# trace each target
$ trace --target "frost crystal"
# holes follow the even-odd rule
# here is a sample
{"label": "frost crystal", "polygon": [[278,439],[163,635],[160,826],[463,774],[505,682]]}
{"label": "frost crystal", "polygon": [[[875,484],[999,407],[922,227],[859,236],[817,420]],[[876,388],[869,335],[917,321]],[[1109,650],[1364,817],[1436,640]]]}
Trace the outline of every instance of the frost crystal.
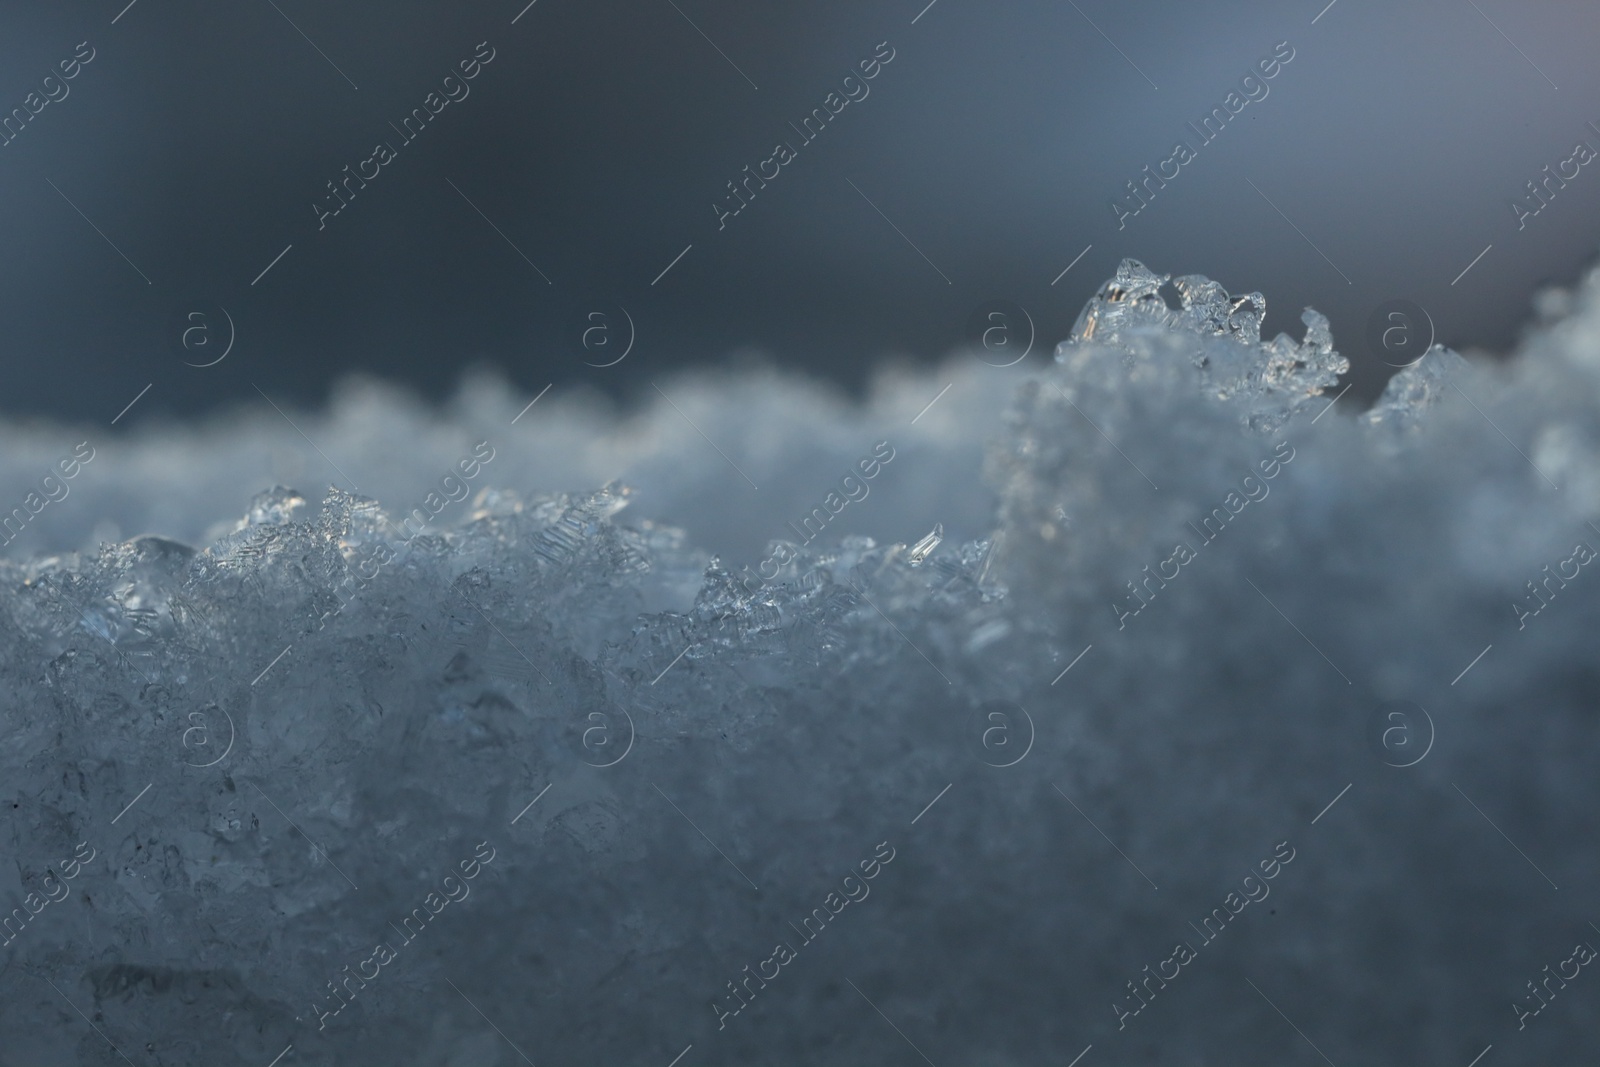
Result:
{"label": "frost crystal", "polygon": [[1102,345],[1119,350],[1124,365],[1152,367],[1156,373],[1169,374],[1182,362],[1196,368],[1200,387],[1220,399],[1238,401],[1242,423],[1263,433],[1276,430],[1317,398],[1348,369],[1348,361],[1334,350],[1327,318],[1309,308],[1301,315],[1307,332],[1299,344],[1282,334],[1263,344],[1259,333],[1265,314],[1265,299],[1259,291],[1233,297],[1218,283],[1198,274],[1171,279],[1179,304],[1173,308],[1162,294],[1170,276],[1155,274],[1136,260],[1124,259],[1115,277],[1103,285],[1081,312],[1070,337],[1057,348],[1056,359],[1070,367],[1075,377],[1088,373],[1088,362]]}
{"label": "frost crystal", "polygon": [[1459,355],[1441,345],[1436,344],[1416,362],[1402,369],[1392,377],[1378,401],[1362,417],[1366,423],[1399,431],[1416,429],[1421,425],[1427,411],[1443,398],[1450,377],[1464,372],[1468,364]]}
{"label": "frost crystal", "polygon": [[942,542],[944,535],[943,524],[936,524],[935,528],[910,547],[907,553],[907,561],[914,564],[921,563]]}
{"label": "frost crystal", "polygon": [[[1256,980],[1341,1063],[1372,1047],[1402,1062],[1461,1062],[1496,1036],[1482,1005],[1583,932],[1574,914],[1504,904],[1600,876],[1582,835],[1597,805],[1591,640],[1600,616],[1585,567],[1600,539],[1600,281],[1571,294],[1504,370],[1484,370],[1436,347],[1359,420],[1326,408],[1344,362],[1314,311],[1303,340],[1259,338],[1264,300],[1191,275],[1173,281],[1126,260],[1045,369],[1023,373],[986,467],[995,511],[973,524],[970,491],[949,473],[988,431],[908,428],[903,453],[847,521],[890,517],[910,543],[855,534],[791,544],[756,583],[676,526],[746,490],[699,439],[669,420],[638,436],[660,483],[556,493],[523,491],[508,454],[471,498],[419,531],[395,517],[410,499],[268,488],[196,550],[164,537],[111,538],[95,551],[0,563],[0,771],[9,817],[0,891],[0,1063],[159,1062],[368,1063],[659,1062],[846,1062],[878,1062],[898,1048],[864,998],[940,1063],[1067,1062],[1089,1043],[1106,1062],[1192,1062],[1202,1034],[1219,1062],[1282,1062],[1304,1051],[1243,983]],[[702,424],[767,486],[787,443],[813,439],[819,410],[847,455],[927,402],[929,378],[857,413],[708,384]],[[1203,916],[1269,854],[1284,868],[1269,906],[1232,912],[1226,950],[1172,964],[1211,973],[1140,1005],[1127,988]],[[1570,1059],[1582,1020],[1545,1019],[1516,1037],[1530,1062]],[[1359,1032],[1326,1005],[1365,1004],[1376,987],[1426,991],[1429,1013],[1369,1011]],[[1393,750],[1392,708],[1430,708],[1428,756]],[[133,440],[95,465],[127,462],[129,501],[159,469]],[[580,417],[550,399],[541,443],[559,449]],[[987,366],[958,379],[941,413],[985,396]],[[520,403],[488,391],[479,398],[508,423]],[[846,461],[828,452],[807,472],[827,481]],[[447,470],[417,431],[415,465]]]}

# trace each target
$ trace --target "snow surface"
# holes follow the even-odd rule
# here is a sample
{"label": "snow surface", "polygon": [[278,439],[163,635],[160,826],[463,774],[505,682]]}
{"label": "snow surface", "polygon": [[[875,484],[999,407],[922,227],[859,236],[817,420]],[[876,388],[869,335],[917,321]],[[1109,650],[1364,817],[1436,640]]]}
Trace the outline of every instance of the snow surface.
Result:
{"label": "snow surface", "polygon": [[[1264,299],[1126,263],[1088,307],[1053,362],[885,375],[860,406],[772,372],[662,382],[662,402],[630,417],[554,392],[535,405],[482,378],[438,413],[375,384],[354,385],[321,417],[271,412],[120,436],[37,425],[0,427],[0,491],[17,500],[82,439],[96,454],[10,546],[0,604],[0,787],[8,801],[0,891],[0,1064],[379,1063],[937,1063],[1126,1063],[1466,1063],[1491,1043],[1506,1062],[1571,1061],[1593,1047],[1597,994],[1573,977],[1543,1004],[1528,988],[1594,940],[1597,579],[1577,546],[1600,546],[1600,276],[1552,297],[1517,358],[1491,369],[1435,347],[1362,416],[1329,407],[1345,362],[1315,311],[1302,340],[1258,338]],[[883,441],[895,452],[847,507],[826,499]],[[809,545],[788,524],[820,508],[838,513]]]}

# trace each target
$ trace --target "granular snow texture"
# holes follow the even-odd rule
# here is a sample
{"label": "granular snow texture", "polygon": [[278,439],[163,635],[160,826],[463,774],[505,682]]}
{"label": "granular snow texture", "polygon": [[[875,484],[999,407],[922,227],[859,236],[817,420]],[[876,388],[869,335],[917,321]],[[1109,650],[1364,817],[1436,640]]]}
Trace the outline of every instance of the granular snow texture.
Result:
{"label": "granular snow texture", "polygon": [[[351,388],[326,416],[297,419],[316,453],[276,414],[127,435],[9,425],[0,484],[28,517],[0,569],[0,796],[8,802],[0,887],[0,1064],[893,1064],[1406,1063],[1574,1062],[1593,1052],[1600,983],[1583,968],[1599,942],[1594,638],[1600,612],[1600,279],[1552,296],[1518,356],[1494,370],[1434,347],[1362,416],[1330,407],[1345,362],[1315,311],[1301,341],[1258,337],[1264,301],[1192,275],[1170,281],[1129,260],[1091,303],[1049,367],[963,365],[886,377],[859,406],[772,373],[663,383],[668,402],[627,418],[555,393],[511,422],[527,399],[480,379],[439,415],[373,385]],[[94,454],[69,479],[57,464],[82,440]]]}

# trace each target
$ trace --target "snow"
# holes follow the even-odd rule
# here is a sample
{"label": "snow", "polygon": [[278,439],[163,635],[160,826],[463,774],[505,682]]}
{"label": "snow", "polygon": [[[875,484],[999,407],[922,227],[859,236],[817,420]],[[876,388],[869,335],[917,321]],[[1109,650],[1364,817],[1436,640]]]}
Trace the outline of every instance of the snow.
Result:
{"label": "snow", "polygon": [[[1600,277],[1565,296],[1505,367],[1483,367],[1436,346],[1362,416],[1329,407],[1346,363],[1315,311],[1301,340],[1258,337],[1265,298],[1124,262],[1050,362],[995,369],[967,357],[932,374],[888,373],[860,405],[768,371],[666,382],[673,403],[622,416],[589,397],[551,395],[512,426],[526,399],[481,378],[439,413],[373,383],[351,386],[325,414],[297,421],[327,465],[273,412],[115,437],[66,427],[0,426],[0,489],[15,496],[86,435],[98,456],[0,562],[0,779],[9,802],[0,905],[19,908],[0,945],[0,1062],[262,1063],[465,1063],[647,1062],[863,1062],[1009,1063],[1094,1062],[1310,1062],[1309,1041],[1336,1062],[1465,1062],[1490,1042],[1550,1061],[1592,1032],[1596,1009],[1580,990],[1519,1031],[1526,982],[1593,934],[1580,896],[1596,877],[1595,596],[1575,545],[1600,546]],[[816,505],[878,440],[898,455],[820,537],[802,544],[784,521]],[[1225,903],[1263,856],[1288,854],[1260,908]],[[859,909],[831,904],[876,850],[892,851]],[[1179,961],[1194,976],[1165,989],[1144,968]],[[1211,949],[1201,923],[1220,905],[1232,930]],[[773,580],[739,580],[762,557],[783,560]],[[783,979],[750,979],[775,958]]]}

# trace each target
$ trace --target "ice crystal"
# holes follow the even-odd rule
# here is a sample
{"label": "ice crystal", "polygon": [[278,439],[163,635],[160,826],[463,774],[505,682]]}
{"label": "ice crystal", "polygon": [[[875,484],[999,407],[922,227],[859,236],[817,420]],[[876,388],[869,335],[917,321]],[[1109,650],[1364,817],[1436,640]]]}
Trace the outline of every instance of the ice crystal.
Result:
{"label": "ice crystal", "polygon": [[[0,563],[0,738],[6,809],[0,1063],[137,1062],[328,1063],[669,1062],[692,1044],[691,1062],[877,1062],[906,1051],[865,999],[940,1063],[1067,1061],[1091,1042],[1106,1061],[1281,1062],[1305,1050],[1243,980],[1255,981],[1338,1061],[1462,1062],[1506,1031],[1536,1060],[1570,1053],[1588,1015],[1543,1020],[1520,1036],[1485,1011],[1585,933],[1555,906],[1505,906],[1600,874],[1582,842],[1599,799],[1590,636],[1600,616],[1573,543],[1599,544],[1600,283],[1592,279],[1498,372],[1435,348],[1359,420],[1327,407],[1344,362],[1314,311],[1302,340],[1259,338],[1264,301],[1192,275],[1169,280],[1129,260],[1091,302],[1053,364],[1005,378],[970,369],[847,519],[896,525],[905,541],[860,534],[774,542],[772,577],[703,547],[681,525],[746,489],[702,440],[668,420],[631,427],[656,483],[534,492],[500,459],[457,511],[407,525],[413,494],[267,489],[194,549],[165,537],[110,538],[91,551]],[[927,378],[854,413],[727,384],[679,396],[759,481],[828,422],[830,447],[807,472],[830,485],[884,425],[903,426],[934,391]],[[1235,913],[1226,946],[1184,965],[1210,972],[1138,1007],[1127,990],[1275,848],[1290,852],[1265,907]],[[1439,744],[1405,770],[1368,727],[1397,700],[1430,709]],[[988,498],[951,476],[985,437],[975,414],[1002,382],[1015,393],[987,462]],[[578,419],[551,398],[541,441],[559,449]],[[159,476],[130,443],[128,501]],[[1375,988],[1427,998],[1425,1017],[1373,1000]],[[451,461],[416,433],[422,484]],[[773,978],[774,944],[818,941]],[[850,903],[834,891],[844,871],[872,892]],[[516,397],[479,396],[508,425]],[[876,847],[897,857],[859,882]]]}

